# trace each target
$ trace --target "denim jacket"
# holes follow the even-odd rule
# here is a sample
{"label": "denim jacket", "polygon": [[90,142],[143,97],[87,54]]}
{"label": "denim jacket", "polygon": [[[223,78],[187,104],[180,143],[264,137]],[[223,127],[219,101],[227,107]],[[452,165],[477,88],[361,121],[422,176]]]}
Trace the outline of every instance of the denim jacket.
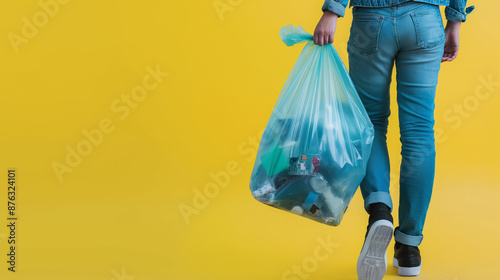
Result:
{"label": "denim jacket", "polygon": [[[466,15],[470,13],[475,7],[473,6],[465,8],[467,0],[417,0],[414,2],[422,2],[431,4],[447,6],[445,9],[445,13],[446,19],[452,22],[466,21]],[[349,6],[378,7],[385,7],[400,4],[412,0],[351,0]],[[340,16],[344,16],[346,7],[350,0],[325,0],[325,2],[322,8],[323,12],[328,10]]]}

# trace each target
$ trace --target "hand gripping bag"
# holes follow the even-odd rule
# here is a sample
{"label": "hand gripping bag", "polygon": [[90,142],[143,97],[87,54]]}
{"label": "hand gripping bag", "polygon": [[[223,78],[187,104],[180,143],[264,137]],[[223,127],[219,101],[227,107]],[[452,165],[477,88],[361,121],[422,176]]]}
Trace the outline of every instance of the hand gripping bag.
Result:
{"label": "hand gripping bag", "polygon": [[262,203],[323,223],[334,226],[339,225],[350,202],[365,174],[367,161],[369,157],[374,134],[373,127],[344,65],[332,44],[317,46],[312,42],[313,36],[305,32],[302,27],[288,25],[280,30],[281,39],[288,46],[303,42],[307,43],[287,79],[279,96],[261,139],[259,149],[250,180],[250,188],[253,196]]}

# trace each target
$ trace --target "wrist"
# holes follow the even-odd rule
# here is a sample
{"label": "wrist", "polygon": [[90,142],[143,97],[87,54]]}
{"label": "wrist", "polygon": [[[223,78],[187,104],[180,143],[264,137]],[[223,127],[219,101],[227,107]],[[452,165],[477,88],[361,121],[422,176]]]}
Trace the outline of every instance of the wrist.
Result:
{"label": "wrist", "polygon": [[446,27],[447,30],[454,31],[458,32],[461,26],[461,21],[454,22],[450,21],[448,21]]}
{"label": "wrist", "polygon": [[328,10],[326,10],[325,9],[324,14],[323,16],[331,18],[333,18],[337,19],[339,16],[339,15],[335,13]]}

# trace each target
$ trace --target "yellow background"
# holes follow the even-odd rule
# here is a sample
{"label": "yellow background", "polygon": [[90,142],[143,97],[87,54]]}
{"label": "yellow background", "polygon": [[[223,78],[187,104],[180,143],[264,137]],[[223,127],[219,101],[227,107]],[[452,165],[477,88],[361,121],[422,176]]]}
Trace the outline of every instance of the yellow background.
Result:
{"label": "yellow background", "polygon": [[[75,0],[58,4],[44,23],[44,10],[36,0],[0,1],[0,180],[3,187],[0,192],[0,279],[221,279],[280,279],[295,265],[311,262],[320,239],[331,240],[335,248],[308,275],[310,279],[356,279],[355,266],[365,233],[367,217],[358,191],[340,227],[330,227],[261,205],[251,197],[248,185],[259,136],[265,126],[281,88],[304,45],[285,47],[278,35],[279,29],[287,24],[300,25],[311,34],[321,14],[322,1],[270,1],[220,0],[228,9],[219,15],[213,1]],[[500,279],[499,239],[500,133],[500,70],[498,0],[468,1],[478,6],[462,27],[460,53],[456,62],[443,64],[436,102],[436,126],[439,130],[435,187],[421,247],[424,263],[420,279]],[[17,273],[7,271],[7,168],[16,168],[18,177],[17,218]],[[103,137],[86,156],[59,180],[53,168],[54,161],[65,165],[68,145],[73,150],[87,139],[82,131],[95,131],[103,120],[112,123],[114,129]],[[149,74],[147,67],[170,73],[125,117],[111,108],[123,95],[129,95]],[[388,138],[393,170],[392,195],[397,208],[397,180],[400,148],[396,104],[394,97]],[[226,172],[229,164],[233,173],[226,187],[212,190],[211,197],[186,219],[179,210],[183,207],[194,207],[193,199],[215,180],[209,174]],[[334,44],[347,63],[346,45],[351,18],[350,10],[340,19]],[[12,36],[23,36],[24,19],[41,25],[18,45],[12,43]],[[396,279],[397,272],[392,266],[392,245],[390,246],[387,279]],[[452,110],[458,104],[466,105],[467,114],[459,115]],[[486,88],[480,80],[489,78],[497,84]],[[487,97],[480,100],[474,95],[478,90]]]}

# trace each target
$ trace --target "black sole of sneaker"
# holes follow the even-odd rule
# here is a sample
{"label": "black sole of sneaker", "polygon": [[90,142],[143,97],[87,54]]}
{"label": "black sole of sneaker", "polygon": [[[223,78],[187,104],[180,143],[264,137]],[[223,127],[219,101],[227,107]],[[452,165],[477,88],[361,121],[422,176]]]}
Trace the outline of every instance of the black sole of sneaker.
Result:
{"label": "black sole of sneaker", "polygon": [[387,268],[387,248],[392,238],[393,230],[393,224],[387,220],[379,220],[372,224],[367,236],[358,260],[357,267],[358,280],[381,280],[385,275]]}

